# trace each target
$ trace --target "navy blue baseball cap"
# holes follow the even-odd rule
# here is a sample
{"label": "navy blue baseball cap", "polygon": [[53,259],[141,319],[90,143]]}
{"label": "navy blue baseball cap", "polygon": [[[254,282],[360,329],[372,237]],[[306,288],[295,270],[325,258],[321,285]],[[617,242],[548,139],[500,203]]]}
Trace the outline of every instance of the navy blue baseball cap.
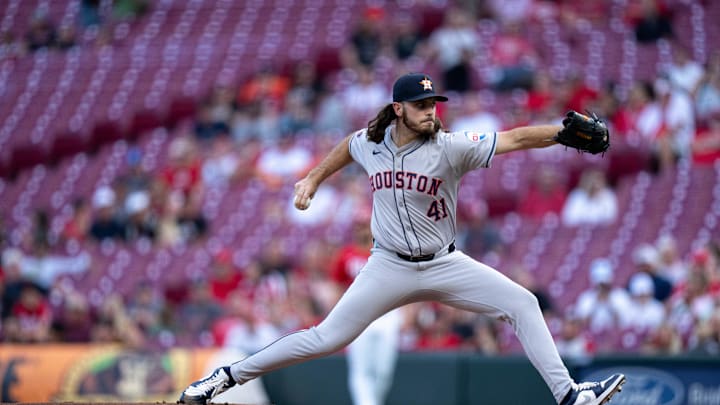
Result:
{"label": "navy blue baseball cap", "polygon": [[411,73],[402,76],[396,80],[393,86],[393,102],[414,101],[430,98],[434,98],[438,101],[445,102],[448,98],[435,92],[434,84],[430,76],[422,73]]}

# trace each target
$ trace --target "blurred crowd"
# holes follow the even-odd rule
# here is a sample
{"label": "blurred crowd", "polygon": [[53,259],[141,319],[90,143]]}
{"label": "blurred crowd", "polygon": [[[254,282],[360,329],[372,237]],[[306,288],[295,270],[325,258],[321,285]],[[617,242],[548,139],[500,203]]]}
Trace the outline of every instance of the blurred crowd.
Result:
{"label": "blurred crowd", "polygon": [[[363,127],[390,98],[389,86],[381,71],[401,72],[421,66],[435,72],[439,87],[451,94],[451,101],[438,112],[448,130],[496,131],[526,124],[560,122],[566,110],[593,111],[607,122],[613,135],[613,153],[630,147],[649,161],[642,169],[660,175],[684,160],[694,165],[714,164],[720,156],[720,52],[714,51],[704,60],[695,59],[691,46],[675,39],[672,18],[679,4],[657,0],[628,0],[622,21],[629,26],[639,47],[668,40],[673,58],[653,81],[638,81],[625,89],[616,82],[596,83],[585,80],[581,71],[561,75],[549,69],[548,57],[535,50],[527,22],[553,20],[571,34],[602,22],[612,3],[527,0],[461,2],[419,18],[405,11],[394,15],[370,6],[359,18],[345,46],[323,63],[300,62],[291,66],[267,65],[235,85],[217,85],[197,104],[194,118],[169,129],[172,135],[162,166],[149,169],[141,148],[129,147],[123,171],[110,183],[74,200],[70,219],[55,228],[48,212],[39,207],[27,232],[18,238],[0,224],[2,251],[0,334],[4,342],[121,342],[130,346],[217,345],[254,351],[287,332],[315,324],[328,312],[347,283],[332,270],[347,249],[359,249],[356,234],[368,234],[363,221],[370,206],[365,179],[356,166],[330,179],[312,202],[323,209],[301,214],[282,203],[268,202],[256,212],[269,220],[280,218],[289,227],[324,227],[342,220],[349,234],[306,241],[301,255],[289,256],[280,238],[261,246],[249,262],[238,261],[233,245],[213,249],[211,263],[198,278],[162,283],[141,280],[129,295],[112,294],[97,306],[70,281],[90,272],[104,272],[81,247],[106,243],[146,243],[158,249],[201,244],[219,227],[204,212],[213,190],[258,182],[267,190],[286,190],[348,131]],[[632,247],[634,269],[619,269],[604,257],[582,265],[590,285],[570,307],[558,307],[532,273],[520,268],[500,269],[536,294],[563,355],[579,357],[618,351],[653,354],[720,353],[720,248],[716,241],[688,252],[678,251],[673,234]],[[565,227],[610,225],[619,219],[615,180],[600,168],[590,168],[571,180],[552,167],[544,167],[531,175],[531,186],[522,192],[514,211],[533,222],[555,214]],[[428,302],[404,307],[401,350],[471,350],[493,355],[518,350],[503,322]],[[506,242],[488,206],[479,203],[460,206],[460,247],[477,258],[503,253]],[[82,1],[84,25],[98,24],[109,2]],[[47,20],[44,34],[33,33],[47,48],[60,43]],[[494,27],[491,43],[481,43],[478,27]],[[615,273],[633,274],[628,283],[617,281]],[[22,48],[32,51],[35,46],[28,38]],[[480,57],[484,66],[479,73],[474,64]],[[499,108],[493,100],[509,100]],[[145,6],[135,9],[139,19]]]}

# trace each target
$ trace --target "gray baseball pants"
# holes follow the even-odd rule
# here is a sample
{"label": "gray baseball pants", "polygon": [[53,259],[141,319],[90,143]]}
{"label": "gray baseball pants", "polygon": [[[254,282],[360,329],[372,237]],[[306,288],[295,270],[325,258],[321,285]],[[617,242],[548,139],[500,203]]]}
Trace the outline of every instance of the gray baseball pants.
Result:
{"label": "gray baseball pants", "polygon": [[390,310],[410,303],[422,301],[436,301],[458,308],[506,320],[510,322],[529,359],[545,381],[558,403],[571,388],[572,380],[558,353],[534,295],[496,270],[471,258],[460,251],[439,255],[430,261],[413,263],[401,259],[394,253],[381,248],[374,248],[367,264],[325,319],[316,326],[286,335],[258,352],[232,365],[231,372],[234,379],[241,384],[274,370],[333,353],[349,344],[374,320]]}

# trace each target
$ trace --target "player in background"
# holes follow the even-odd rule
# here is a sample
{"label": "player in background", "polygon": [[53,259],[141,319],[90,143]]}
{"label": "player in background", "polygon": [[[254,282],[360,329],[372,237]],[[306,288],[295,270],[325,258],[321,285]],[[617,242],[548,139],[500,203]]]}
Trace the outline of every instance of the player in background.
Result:
{"label": "player in background", "polygon": [[[575,383],[561,359],[533,294],[498,271],[455,249],[457,198],[459,185],[463,175],[475,169],[489,168],[494,155],[525,149],[547,147],[556,143],[556,136],[565,127],[554,125],[520,127],[498,133],[445,132],[436,114],[436,103],[448,100],[436,93],[431,78],[419,72],[399,77],[393,85],[393,102],[385,106],[365,129],[351,133],[330,151],[326,157],[295,185],[295,207],[306,210],[321,183],[331,175],[354,161],[364,168],[368,176],[373,205],[371,225],[374,244],[367,263],[325,319],[316,326],[286,335],[258,352],[230,365],[220,368],[186,388],[178,402],[195,405],[204,405],[221,392],[277,369],[333,353],[349,344],[373,321],[389,311],[414,302],[434,301],[504,320],[511,324],[526,354],[547,385],[557,402],[562,405],[604,405],[626,380],[623,374],[615,374],[600,382]],[[522,388],[522,381],[512,381],[507,392],[507,402],[512,402],[513,391]]]}
{"label": "player in background", "polygon": [[[348,347],[347,355],[348,367],[348,382],[353,405],[383,405],[392,383],[398,353],[400,329],[402,324],[402,309],[395,309],[383,315],[368,326]],[[338,289],[338,298],[345,291],[367,263],[373,243],[373,240],[368,221],[370,217],[359,214],[352,221],[352,241],[340,249],[331,266],[331,277]]]}

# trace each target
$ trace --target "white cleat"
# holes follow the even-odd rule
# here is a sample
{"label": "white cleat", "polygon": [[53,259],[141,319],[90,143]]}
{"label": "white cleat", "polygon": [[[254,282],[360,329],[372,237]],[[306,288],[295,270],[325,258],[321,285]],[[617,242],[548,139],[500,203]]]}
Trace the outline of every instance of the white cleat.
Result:
{"label": "white cleat", "polygon": [[614,394],[622,390],[622,386],[626,380],[624,374],[615,374],[600,382],[586,382],[578,384],[574,383],[571,389],[563,400],[560,405],[600,405],[608,403]]}

